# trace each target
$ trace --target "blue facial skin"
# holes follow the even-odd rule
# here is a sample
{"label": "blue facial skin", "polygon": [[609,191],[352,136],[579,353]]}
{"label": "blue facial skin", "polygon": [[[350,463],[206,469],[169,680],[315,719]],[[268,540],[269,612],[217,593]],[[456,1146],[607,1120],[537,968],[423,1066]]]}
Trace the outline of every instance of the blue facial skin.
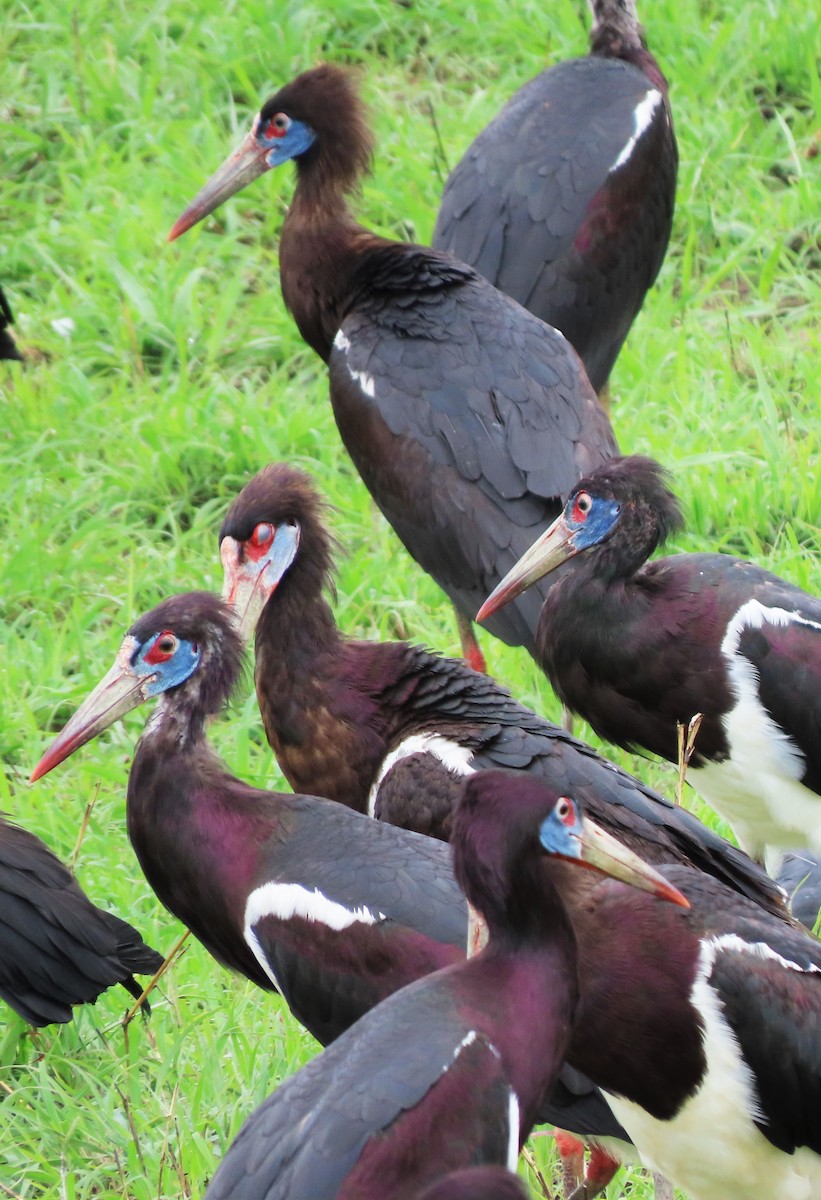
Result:
{"label": "blue facial skin", "polygon": [[197,644],[183,639],[177,639],[178,645],[172,657],[161,663],[147,663],[145,657],[164,634],[159,633],[141,646],[132,664],[133,672],[139,676],[155,676],[148,685],[146,692],[147,696],[155,696],[181,684],[193,674],[201,660],[201,650]]}
{"label": "blue facial skin", "polygon": [[572,507],[575,502],[574,497],[567,507],[565,518],[568,525],[575,530],[572,539],[574,549],[583,550],[602,541],[612,529],[619,515],[621,506],[618,502],[592,498],[592,505],[583,523],[572,518]]}
{"label": "blue facial skin", "polygon": [[264,137],[261,128],[257,134],[257,140],[262,147],[271,147],[265,157],[266,164],[272,168],[298,157],[306,152],[313,144],[316,139],[316,134],[308,125],[300,121],[292,119],[289,127],[283,136],[272,138]]}
{"label": "blue facial skin", "polygon": [[558,812],[555,808],[542,823],[539,830],[539,842],[547,852],[567,859],[579,859],[581,855],[581,838],[583,830],[582,819],[574,808],[569,822],[560,817]]}

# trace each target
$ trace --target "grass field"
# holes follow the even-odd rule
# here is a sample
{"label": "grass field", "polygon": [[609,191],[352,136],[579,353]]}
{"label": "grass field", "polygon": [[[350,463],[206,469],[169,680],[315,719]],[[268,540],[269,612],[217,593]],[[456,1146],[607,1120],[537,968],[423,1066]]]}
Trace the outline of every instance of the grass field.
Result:
{"label": "grass field", "polygon": [[[339,622],[358,637],[408,636],[448,652],[459,650],[448,604],[399,547],[346,460],[330,413],[324,367],[301,342],[279,298],[276,236],[292,186],[287,168],[261,180],[178,244],[165,245],[167,228],[244,131],[261,98],[294,73],[325,58],[359,65],[379,138],[376,166],[360,200],[363,221],[391,237],[429,239],[445,171],[514,89],[548,63],[584,51],[586,22],[580,1],[490,0],[344,0],[340,4],[218,2],[8,0],[0,32],[0,110],[5,166],[0,183],[0,278],[15,311],[27,365],[0,364],[0,609],[0,806],[70,858],[86,803],[98,797],[78,858],[78,877],[93,898],[133,921],[164,952],[182,933],[144,884],[125,836],[124,795],[130,754],[145,714],[137,714],[33,788],[25,781],[50,736],[108,667],[131,620],[167,593],[221,583],[215,539],[221,513],[249,474],[284,457],[312,471],[336,507],[336,527],[348,554],[340,566]],[[813,592],[821,592],[820,533],[821,101],[819,16],[804,0],[645,0],[641,11],[653,49],[669,76],[681,155],[678,206],[669,257],[613,373],[614,423],[623,449],[652,453],[674,468],[690,524],[681,549],[716,548],[748,555]],[[13,1015],[0,1036],[0,1192],[52,1200],[199,1196],[245,1114],[316,1049],[280,1003],[220,970],[198,944],[190,944],[158,993],[150,1021],[119,1027],[127,996],[118,988],[66,1026],[31,1036]],[[212,737],[237,774],[259,785],[280,785],[249,689]],[[527,658],[484,638],[490,665],[521,698],[555,716],[555,700]],[[640,760],[626,764],[670,793],[671,772]],[[549,1165],[549,1139],[538,1138],[534,1153]],[[631,1197],[650,1195],[637,1175]]]}

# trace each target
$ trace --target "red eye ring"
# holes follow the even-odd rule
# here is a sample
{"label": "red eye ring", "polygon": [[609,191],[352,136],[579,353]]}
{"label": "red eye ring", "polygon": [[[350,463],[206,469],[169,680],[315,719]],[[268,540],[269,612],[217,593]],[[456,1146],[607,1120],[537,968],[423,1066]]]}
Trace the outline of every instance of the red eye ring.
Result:
{"label": "red eye ring", "polygon": [[576,810],[573,801],[566,797],[560,797],[556,805],[555,812],[561,822],[570,827],[576,823]]}
{"label": "red eye ring", "polygon": [[270,140],[284,137],[291,125],[291,119],[284,113],[277,113],[268,121],[263,131],[263,136],[266,140]]}
{"label": "red eye ring", "polygon": [[571,514],[571,519],[575,522],[580,523],[584,523],[592,508],[593,502],[592,498],[589,493],[585,491],[581,491],[574,498]]}
{"label": "red eye ring", "polygon": [[158,634],[150,650],[144,657],[144,661],[150,665],[158,665],[171,659],[177,651],[179,644],[177,637],[172,631],[167,630]]}
{"label": "red eye ring", "polygon": [[274,526],[266,522],[261,522],[255,528],[249,540],[251,544],[256,548],[263,549],[271,543],[274,537]]}

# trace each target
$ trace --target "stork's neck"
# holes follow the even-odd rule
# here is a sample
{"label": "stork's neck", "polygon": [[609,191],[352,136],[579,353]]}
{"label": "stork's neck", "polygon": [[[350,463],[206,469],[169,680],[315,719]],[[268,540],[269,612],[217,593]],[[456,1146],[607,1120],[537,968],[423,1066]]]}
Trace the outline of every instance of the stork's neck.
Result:
{"label": "stork's neck", "polygon": [[327,361],[334,339],[346,312],[350,297],[352,276],[363,253],[381,241],[356,223],[342,195],[329,184],[328,180],[316,176],[310,169],[299,172],[297,187],[282,229],[280,245],[280,281],[285,304],[293,316],[303,338],[322,359]]}
{"label": "stork's neck", "polygon": [[[360,811],[366,810],[369,787],[387,750],[385,718],[373,695],[392,673],[390,644],[346,641],[339,632],[329,605],[322,594],[307,596],[295,580],[285,578],[260,618],[257,631],[255,679],[259,704],[269,742],[288,781],[296,791],[327,797]],[[368,670],[374,659],[386,658],[383,672]]]}
{"label": "stork's neck", "polygon": [[[490,941],[484,952],[460,968],[459,983],[468,1006],[474,996],[495,996],[494,1028],[488,1031],[502,1056],[515,1091],[523,1106],[522,1123],[531,1123],[545,1099],[541,1085],[543,1079],[554,1074],[548,1070],[552,1060],[556,1068],[565,1055],[579,994],[575,934],[560,899],[552,888],[517,889],[516,913],[507,912],[508,927],[491,924]],[[494,922],[493,914],[486,911],[490,922]],[[477,1028],[481,1029],[481,1017],[477,1019]]]}
{"label": "stork's neck", "polygon": [[265,987],[271,986],[242,938],[245,901],[258,865],[261,849],[277,824],[276,797],[245,786],[229,774],[208,745],[201,726],[197,732],[181,718],[180,709],[167,704],[152,716],[136,749],[128,783],[127,802],[127,831],[146,879],[163,905],[188,927],[219,960]]}
{"label": "stork's neck", "polygon": [[653,56],[647,48],[643,31],[638,21],[635,3],[631,0],[590,0],[593,18],[590,36],[590,53],[598,56],[621,59],[631,63],[644,72],[653,84],[666,96],[668,91],[668,85]]}
{"label": "stork's neck", "polygon": [[[589,891],[585,903],[568,902],[568,909],[577,940],[581,998],[567,1055],[568,1063],[589,1075],[594,1082],[632,1100],[662,1119],[671,1117],[686,1097],[696,1090],[704,1069],[701,1019],[690,998],[699,958],[699,941],[691,929],[691,913],[648,894],[610,880],[598,880]],[[670,877],[677,882],[697,875],[690,868],[677,868]]]}
{"label": "stork's neck", "polygon": [[[575,672],[583,657],[584,672],[596,673],[599,663],[618,673],[618,663],[622,655],[629,657],[635,652],[635,631],[644,629],[649,635],[656,632],[649,617],[649,610],[657,588],[654,581],[655,573],[646,569],[630,575],[608,571],[602,557],[594,553],[582,554],[560,569],[561,574],[547,593],[537,629],[537,643],[541,659],[556,685],[561,688],[564,671]],[[577,696],[571,702],[566,694],[561,696],[565,703],[578,703]]]}

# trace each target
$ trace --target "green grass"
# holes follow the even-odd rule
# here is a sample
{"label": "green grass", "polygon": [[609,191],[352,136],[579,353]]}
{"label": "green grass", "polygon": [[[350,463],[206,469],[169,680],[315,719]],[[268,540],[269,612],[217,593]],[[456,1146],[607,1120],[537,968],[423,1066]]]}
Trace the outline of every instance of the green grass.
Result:
{"label": "green grass", "polygon": [[[346,4],[181,3],[9,1],[0,32],[0,111],[5,163],[0,184],[0,277],[16,313],[27,366],[1,365],[0,805],[69,857],[86,801],[100,793],[78,862],[78,876],[92,897],[133,920],[153,944],[168,950],[181,932],[143,882],[124,832],[124,790],[139,714],[32,789],[26,778],[49,737],[110,664],[127,624],[166,593],[220,583],[215,539],[221,513],[245,479],[267,461],[285,457],[311,470],[336,507],[335,524],[348,555],[341,564],[339,621],[354,636],[408,636],[454,654],[458,649],[449,607],[396,543],[353,472],[335,434],[322,366],[302,344],[279,299],[276,236],[292,186],[287,169],[260,181],[201,228],[170,248],[163,239],[174,219],[243,132],[262,95],[322,57],[360,65],[378,136],[377,166],[360,200],[363,220],[390,236],[429,238],[444,172],[514,89],[547,63],[584,50],[581,4],[436,0],[351,0]],[[821,229],[818,207],[821,136],[818,16],[799,0],[751,0],[742,7],[711,0],[644,0],[641,16],[670,79],[682,160],[676,221],[668,260],[613,374],[614,422],[623,449],[654,453],[675,470],[690,527],[678,545],[747,554],[809,590],[820,593],[819,344]],[[198,1196],[245,1114],[316,1048],[279,1003],[217,968],[199,944],[191,944],[162,986],[150,1022],[119,1028],[126,993],[111,992],[69,1026],[30,1036],[14,1017],[0,1041],[0,1191],[27,1199]],[[280,785],[249,694],[212,733],[237,774],[260,785]],[[556,716],[548,686],[527,659],[484,638],[491,667],[525,700]],[[641,776],[672,792],[670,769],[624,759]],[[75,327],[65,338],[53,324],[67,316]],[[535,1154],[545,1163],[548,1139],[539,1138]],[[635,1175],[636,1200],[650,1193]]]}

